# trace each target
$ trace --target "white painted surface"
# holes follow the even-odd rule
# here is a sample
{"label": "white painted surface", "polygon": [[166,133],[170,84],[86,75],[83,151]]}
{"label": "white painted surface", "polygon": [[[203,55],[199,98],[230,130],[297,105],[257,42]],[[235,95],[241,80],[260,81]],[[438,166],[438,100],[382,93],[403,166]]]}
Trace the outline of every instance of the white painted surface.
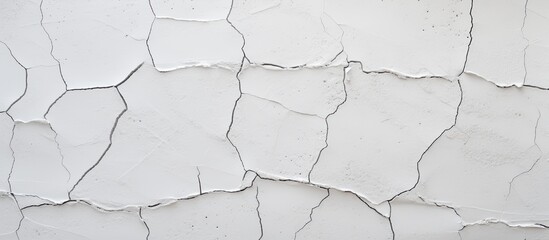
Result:
{"label": "white painted surface", "polygon": [[58,1],[51,0],[5,1],[0,1],[0,240],[53,239],[444,239],[549,239],[549,120],[549,4],[542,0],[469,1],[407,0],[364,1],[354,0],[214,0]]}

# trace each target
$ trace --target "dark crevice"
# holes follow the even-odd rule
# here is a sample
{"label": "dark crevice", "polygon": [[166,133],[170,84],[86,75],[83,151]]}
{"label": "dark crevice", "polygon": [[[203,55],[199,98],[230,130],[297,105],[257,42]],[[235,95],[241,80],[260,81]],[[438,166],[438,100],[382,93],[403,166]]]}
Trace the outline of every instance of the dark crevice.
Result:
{"label": "dark crevice", "polygon": [[197,173],[197,178],[199,190],[199,194],[202,195],[203,193],[202,189],[202,185],[200,175],[201,173],[199,168],[198,166],[196,167]]}
{"label": "dark crevice", "polygon": [[522,37],[527,43],[523,50],[523,62],[524,74],[523,81],[522,85],[526,84],[527,74],[528,76],[527,65],[526,60],[527,50],[530,44],[530,43],[529,39],[525,37],[524,32],[524,28],[526,23],[527,13],[527,9],[528,1],[530,0],[525,0],[524,11],[524,15],[523,22],[521,28]]}
{"label": "dark crevice", "polygon": [[471,26],[469,30],[469,42],[467,48],[467,50],[465,56],[465,60],[462,69],[461,73],[457,76],[461,76],[464,72],[465,74],[465,70],[467,63],[469,55],[470,49],[473,39],[472,30],[473,32],[474,23],[473,12],[474,0],[471,0],[470,9],[469,11],[470,21]]}
{"label": "dark crevice", "polygon": [[[239,101],[242,97],[243,94],[242,91],[241,81],[239,77],[244,65],[244,61],[247,60],[249,64],[251,62],[246,55],[244,48],[245,48],[246,42],[244,35],[238,30],[230,20],[230,15],[233,9],[234,4],[234,0],[232,0],[230,8],[226,18],[226,20],[237,33],[242,37],[243,43],[241,49],[243,56],[241,60],[240,65],[237,72],[235,77],[236,77],[238,84],[239,95],[235,101],[232,111],[231,115],[231,119],[226,134],[225,133],[226,138],[233,147],[237,154],[243,169],[245,173],[247,170],[239,150],[237,147],[229,137],[234,121],[235,112]],[[243,178],[246,176],[243,174]]]}
{"label": "dark crevice", "polygon": [[329,146],[328,141],[329,131],[329,127],[328,118],[336,113],[343,104],[347,101],[348,95],[345,82],[347,75],[347,70],[350,66],[350,64],[342,68],[343,71],[342,84],[343,85],[344,97],[343,101],[337,105],[333,112],[329,113],[324,119],[326,127],[326,131],[325,144],[324,146],[319,152],[316,159],[308,173],[307,179],[310,184],[311,182],[311,176],[314,169],[318,163],[322,154],[323,151]]}
{"label": "dark crevice", "polygon": [[101,161],[107,153],[111,147],[112,145],[112,140],[114,132],[118,124],[120,119],[128,109],[128,107],[127,103],[125,99],[118,88],[119,87],[115,87],[124,105],[124,109],[120,112],[115,121],[109,135],[109,143],[108,145],[102,154],[99,158],[91,167],[87,169],[84,173],[69,191],[69,199],[71,199],[71,195],[74,190],[77,186],[84,178],[87,174],[93,170]]}
{"label": "dark crevice", "polygon": [[17,64],[23,68],[25,72],[25,86],[23,92],[17,99],[9,105],[7,109],[1,112],[0,113],[8,113],[11,108],[24,97],[27,91],[28,87],[28,68],[27,68],[16,58],[11,49],[5,42],[1,41],[0,41],[8,50],[8,51],[13,59],[15,60]]}
{"label": "dark crevice", "polygon": [[395,234],[394,227],[392,221],[392,206],[390,201],[388,202],[389,206],[389,215],[388,219],[390,228],[392,235],[392,240],[395,240]]}
{"label": "dark crevice", "polygon": [[68,86],[63,74],[61,64],[59,60],[53,55],[54,47],[53,41],[49,33],[46,29],[43,22],[44,18],[43,8],[42,7],[44,0],[41,0],[39,7],[41,15],[40,24],[44,32],[47,36],[49,40],[50,44],[50,52],[49,50],[50,55],[57,63],[59,73],[63,82],[65,86],[65,90],[69,89],[68,88]]}
{"label": "dark crevice", "polygon": [[140,207],[138,213],[138,215],[140,219],[146,228],[147,232],[146,238],[144,239],[148,240],[150,235],[150,229],[148,225],[142,216],[142,207]]}
{"label": "dark crevice", "polygon": [[261,240],[264,234],[262,220],[259,209],[261,205],[260,203],[259,196],[259,187],[256,187],[256,194],[255,196],[257,204],[256,211],[258,218],[260,226],[260,235],[259,240]]}
{"label": "dark crevice", "polygon": [[315,209],[319,208],[324,201],[330,196],[330,191],[331,190],[327,189],[327,195],[322,199],[321,200],[318,204],[311,209],[309,216],[309,220],[299,229],[295,232],[294,236],[294,240],[298,239],[297,238],[298,233],[304,229],[308,224],[312,222],[313,219],[312,216],[315,210]]}
{"label": "dark crevice", "polygon": [[460,100],[456,109],[456,115],[455,113],[453,124],[447,128],[442,131],[431,143],[424,151],[421,155],[419,159],[416,164],[417,177],[416,181],[412,187],[401,192],[397,194],[387,201],[392,201],[397,197],[414,189],[419,183],[421,176],[420,168],[419,167],[422,160],[425,155],[431,148],[444,134],[450,130],[456,125],[459,114],[459,112],[461,105],[463,101],[463,89],[460,80],[457,80],[458,85],[460,90]]}
{"label": "dark crevice", "polygon": [[146,44],[148,53],[151,59],[152,66],[156,68],[156,65],[153,56],[151,52],[149,43],[151,34],[152,33],[152,29],[157,17],[157,15],[156,15],[153,7],[152,6],[151,0],[148,0],[148,3],[152,13],[154,17],[149,29],[149,32],[145,42]]}

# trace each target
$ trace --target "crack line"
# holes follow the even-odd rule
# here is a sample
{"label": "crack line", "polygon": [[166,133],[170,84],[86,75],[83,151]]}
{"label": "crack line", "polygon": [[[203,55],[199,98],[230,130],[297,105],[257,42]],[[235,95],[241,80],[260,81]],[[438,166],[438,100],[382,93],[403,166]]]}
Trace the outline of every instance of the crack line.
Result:
{"label": "crack line", "polygon": [[[242,97],[243,93],[241,83],[239,76],[243,69],[244,64],[244,60],[247,60],[249,64],[251,62],[246,55],[244,48],[245,48],[246,42],[244,35],[237,29],[229,19],[234,5],[234,0],[231,1],[231,6],[227,15],[226,20],[237,33],[242,37],[243,43],[241,49],[243,56],[241,60],[240,66],[236,74],[236,78],[238,82],[239,95],[234,104],[231,115],[231,120],[227,131],[225,135],[226,138],[236,151],[244,172],[248,171],[247,170],[244,163],[239,150],[230,138],[229,135],[233,125],[234,121],[235,112],[239,101]],[[243,180],[245,176],[243,173]]]}
{"label": "crack line", "polygon": [[112,137],[120,119],[128,109],[128,106],[126,101],[117,86],[115,88],[121,99],[124,104],[124,108],[117,117],[110,132],[109,139],[109,144],[100,157],[91,167],[84,172],[84,173],[70,190],[69,193],[69,199],[71,199],[71,195],[74,190],[77,186],[84,178],[87,174],[93,170],[101,161],[107,153],[111,147],[112,145]]}
{"label": "crack line", "polygon": [[259,187],[256,187],[256,196],[255,196],[257,204],[256,210],[259,221],[261,233],[259,239],[260,240],[261,240],[264,234],[262,220],[259,209],[260,208],[259,193]]}
{"label": "crack line", "polygon": [[326,189],[327,193],[327,195],[322,199],[321,200],[317,205],[312,208],[309,215],[309,219],[299,230],[295,232],[294,236],[294,240],[298,239],[297,238],[298,233],[305,228],[308,224],[312,222],[312,216],[314,212],[315,209],[319,208],[324,201],[330,196],[330,190],[328,189]]}
{"label": "crack line", "polygon": [[473,39],[472,30],[473,32],[474,22],[473,13],[474,0],[471,0],[470,8],[469,12],[470,18],[470,22],[471,26],[469,32],[469,42],[468,44],[464,62],[461,73],[458,76],[458,77],[465,73],[465,70],[467,63],[470,50],[470,49]]}
{"label": "crack line", "polygon": [[421,174],[419,166],[424,156],[431,148],[446,132],[450,130],[456,125],[458,116],[459,116],[459,110],[463,101],[463,89],[461,83],[461,82],[458,78],[457,82],[460,90],[460,100],[456,109],[456,113],[454,117],[454,121],[452,125],[442,131],[431,143],[421,155],[419,159],[416,164],[417,178],[415,183],[412,187],[401,192],[397,194],[387,201],[392,201],[397,197],[401,195],[414,189],[419,183],[421,176]]}
{"label": "crack line", "polygon": [[343,76],[342,81],[344,94],[344,98],[342,102],[337,105],[334,111],[328,114],[324,119],[326,127],[326,132],[325,143],[324,148],[320,149],[319,153],[308,174],[307,179],[310,184],[311,182],[311,176],[313,171],[315,167],[318,163],[322,154],[322,153],[328,146],[328,141],[329,129],[328,118],[336,113],[339,109],[347,100],[348,96],[346,87],[345,82],[347,75],[347,70],[351,65],[349,64],[343,68]]}

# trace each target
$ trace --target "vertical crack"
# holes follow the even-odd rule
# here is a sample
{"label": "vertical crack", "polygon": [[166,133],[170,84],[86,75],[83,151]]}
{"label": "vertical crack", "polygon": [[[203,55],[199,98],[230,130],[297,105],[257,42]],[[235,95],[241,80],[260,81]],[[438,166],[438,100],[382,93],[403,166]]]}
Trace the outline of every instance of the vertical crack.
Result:
{"label": "vertical crack", "polygon": [[142,216],[142,207],[139,207],[139,209],[138,214],[140,219],[146,228],[147,232],[146,238],[144,239],[148,240],[150,235],[150,229],[148,225]]}
{"label": "vertical crack", "polygon": [[469,42],[468,44],[464,62],[461,73],[457,76],[461,76],[465,71],[466,65],[467,65],[468,57],[473,39],[472,30],[473,32],[474,23],[473,12],[472,14],[474,4],[474,0],[471,0],[470,8],[469,12],[470,18],[470,22],[471,26],[469,30]]}
{"label": "vertical crack", "polygon": [[319,153],[308,174],[307,178],[309,183],[311,183],[311,175],[315,167],[319,161],[322,153],[328,146],[328,139],[329,129],[328,118],[333,115],[339,110],[340,106],[344,104],[347,100],[348,96],[346,87],[345,82],[347,74],[347,70],[350,66],[350,64],[346,65],[348,66],[343,67],[343,76],[342,81],[344,94],[344,98],[342,102],[337,105],[335,110],[327,115],[324,119],[326,127],[326,132],[325,143],[324,148],[320,149]]}
{"label": "vertical crack", "polygon": [[506,198],[507,200],[510,195],[513,183],[519,177],[530,172],[536,166],[540,160],[542,158],[543,154],[541,149],[537,143],[537,131],[539,123],[539,121],[541,117],[541,113],[538,108],[538,117],[536,121],[534,132],[534,140],[533,138],[534,145],[538,150],[540,153],[540,155],[530,167],[530,168],[520,173],[513,177],[509,183],[508,192]]}
{"label": "vertical crack", "polygon": [[19,210],[21,217],[18,223],[18,226],[15,232],[17,239],[20,239],[19,235],[19,231],[21,227],[23,221],[25,217],[23,212],[15,195],[12,186],[11,181],[11,177],[13,172],[16,159],[15,156],[15,152],[13,149],[13,141],[15,133],[15,122],[12,116],[8,114],[7,114],[11,119],[14,124],[13,125],[12,130],[12,134],[9,143],[9,147],[12,154],[12,162],[10,170],[7,181],[8,182],[9,194],[13,199],[17,206]]}
{"label": "vertical crack", "polygon": [[196,168],[197,172],[197,176],[199,188],[199,194],[201,195],[203,194],[201,180],[200,175],[201,173],[198,166]]}
{"label": "vertical crack", "polygon": [[39,7],[41,15],[40,24],[44,32],[47,36],[49,40],[50,44],[50,56],[57,62],[58,66],[58,70],[62,80],[65,86],[65,91],[68,90],[68,86],[63,75],[61,64],[59,60],[53,55],[54,47],[53,41],[49,33],[46,29],[43,22],[44,18],[43,7],[42,8],[44,0],[41,0]]}
{"label": "vertical crack", "polygon": [[457,82],[460,90],[460,98],[456,111],[452,125],[443,130],[431,143],[421,155],[419,159],[416,164],[417,177],[416,181],[412,187],[401,192],[397,194],[387,201],[392,201],[397,197],[401,195],[414,189],[419,183],[421,176],[421,174],[419,166],[425,155],[431,148],[446,132],[450,130],[456,125],[458,116],[459,116],[459,112],[461,105],[463,101],[463,89],[461,83],[461,82],[458,78]]}
{"label": "vertical crack", "polygon": [[152,21],[150,26],[148,35],[146,41],[145,41],[149,55],[150,56],[153,67],[157,68],[156,67],[155,62],[151,52],[149,42],[152,31],[153,26],[157,18],[157,15],[156,15],[154,10],[152,6],[151,0],[148,0],[148,3],[152,13],[154,16],[153,21]]}
{"label": "vertical crack", "polygon": [[[118,85],[114,87],[119,95],[124,104],[124,109],[120,112],[115,121],[109,135],[109,143],[107,147],[99,158],[91,167],[87,169],[84,173],[69,191],[69,199],[71,199],[71,195],[74,190],[77,186],[84,178],[87,174],[93,170],[102,160],[111,147],[112,145],[112,137],[120,119],[128,109],[128,106],[126,101],[119,89],[119,85]],[[131,75],[127,77],[129,78]]]}
{"label": "vertical crack", "polygon": [[521,28],[522,37],[526,42],[527,43],[523,50],[523,67],[525,72],[524,73],[523,81],[522,85],[526,84],[527,74],[528,76],[526,59],[527,50],[530,44],[530,43],[529,39],[525,37],[524,30],[525,25],[527,16],[527,9],[528,1],[530,0],[526,0],[525,2],[524,9],[524,16]]}
{"label": "vertical crack", "polygon": [[395,240],[395,234],[394,227],[392,221],[392,206],[390,201],[388,202],[389,208],[389,215],[388,219],[390,227],[390,228],[392,235],[392,240]]}
{"label": "vertical crack", "polygon": [[[71,178],[71,174],[69,170],[64,163],[64,159],[65,159],[59,144],[58,139],[58,133],[56,132],[50,122],[48,125],[50,129],[54,134],[54,141],[56,145],[58,151],[61,157],[61,165],[67,173],[68,175],[67,182],[69,182]],[[70,197],[67,192],[67,195],[70,200]]]}
{"label": "vertical crack", "polygon": [[317,205],[312,208],[309,215],[309,219],[299,230],[295,232],[294,236],[294,240],[298,239],[297,238],[298,233],[304,229],[308,224],[312,222],[312,216],[314,212],[315,209],[319,208],[324,201],[330,196],[330,189],[326,189],[327,193],[327,195],[322,199],[321,200]]}
{"label": "vertical crack", "polygon": [[[3,111],[0,111],[0,113],[6,112],[7,113],[15,104],[21,100],[26,93],[28,88],[28,68],[27,68],[16,58],[11,49],[5,42],[1,41],[0,41],[8,50],[11,56],[16,62],[19,65],[24,69],[25,73],[25,87],[22,94],[13,102],[9,105],[7,109]],[[13,119],[10,114],[10,119],[11,117],[13,121]]]}
{"label": "vertical crack", "polygon": [[[225,135],[230,144],[231,144],[237,153],[239,159],[241,163],[243,169],[246,173],[246,168],[241,156],[240,152],[229,136],[230,130],[231,132],[233,126],[235,113],[237,105],[243,94],[242,92],[241,81],[239,77],[243,69],[245,59],[249,63],[250,61],[246,55],[244,48],[245,48],[246,43],[244,35],[239,31],[229,19],[232,11],[233,10],[234,0],[232,0],[230,8],[226,18],[226,20],[237,33],[242,37],[243,43],[241,49],[243,56],[241,60],[239,68],[236,74],[236,78],[238,82],[239,95],[234,104],[231,115],[231,120],[227,131]],[[243,178],[246,177],[244,173]]]}
{"label": "vertical crack", "polygon": [[256,187],[256,194],[255,199],[256,197],[257,205],[256,210],[259,221],[261,234],[260,235],[259,240],[261,240],[264,234],[262,220],[259,209],[260,207],[259,194],[259,187]]}

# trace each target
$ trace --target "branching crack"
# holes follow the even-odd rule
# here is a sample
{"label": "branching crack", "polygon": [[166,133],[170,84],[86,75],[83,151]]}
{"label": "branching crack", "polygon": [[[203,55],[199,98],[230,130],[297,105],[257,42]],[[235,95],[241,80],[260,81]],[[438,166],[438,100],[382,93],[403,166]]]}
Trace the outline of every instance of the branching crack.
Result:
{"label": "branching crack", "polygon": [[84,173],[69,191],[69,199],[71,199],[71,195],[74,190],[77,186],[84,178],[87,174],[93,170],[101,161],[107,153],[111,147],[112,145],[112,140],[114,132],[117,126],[120,119],[123,115],[128,109],[128,106],[126,101],[119,89],[117,85],[115,88],[120,97],[124,104],[124,109],[120,112],[115,121],[109,135],[109,143],[108,145],[102,154],[99,158],[91,167],[87,169]]}
{"label": "branching crack", "polygon": [[395,234],[394,227],[392,221],[392,206],[390,201],[388,202],[389,208],[389,215],[388,219],[390,228],[392,235],[392,240],[395,240]]}
{"label": "branching crack", "polygon": [[469,30],[469,42],[467,48],[467,50],[465,56],[465,60],[462,69],[461,73],[457,76],[461,76],[464,72],[465,74],[465,70],[467,63],[470,50],[470,49],[473,39],[472,30],[473,32],[474,22],[473,13],[474,0],[471,0],[470,9],[469,11],[470,21],[471,26]]}

